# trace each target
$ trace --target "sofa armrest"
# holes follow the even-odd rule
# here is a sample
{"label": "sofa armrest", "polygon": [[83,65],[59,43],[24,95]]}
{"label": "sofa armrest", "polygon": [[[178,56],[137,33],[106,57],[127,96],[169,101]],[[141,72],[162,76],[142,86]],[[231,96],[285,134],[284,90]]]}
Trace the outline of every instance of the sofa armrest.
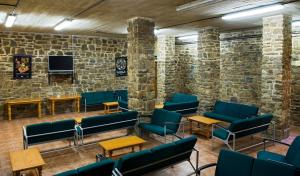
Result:
{"label": "sofa armrest", "polygon": [[220,128],[231,133],[228,129],[228,128],[225,127],[218,124],[212,124],[212,127],[215,128],[215,127]]}
{"label": "sofa armrest", "polygon": [[200,176],[201,175],[201,171],[208,168],[212,167],[217,166],[217,163],[209,163],[211,164],[207,164],[202,166],[198,168],[197,167],[197,172]]}
{"label": "sofa armrest", "polygon": [[119,170],[117,169],[119,168],[114,168],[113,172],[113,176],[123,176]]}
{"label": "sofa armrest", "polygon": [[23,126],[23,137],[27,139],[28,138],[26,130],[26,128],[27,127]]}

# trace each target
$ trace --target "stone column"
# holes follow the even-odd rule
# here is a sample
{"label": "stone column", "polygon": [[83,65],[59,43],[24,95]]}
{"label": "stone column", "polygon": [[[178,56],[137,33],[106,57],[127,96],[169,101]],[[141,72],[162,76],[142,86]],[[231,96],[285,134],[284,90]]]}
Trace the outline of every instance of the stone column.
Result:
{"label": "stone column", "polygon": [[176,73],[175,52],[175,37],[173,36],[159,36],[157,42],[158,53],[157,64],[158,69],[157,70],[157,88],[158,94],[157,101],[161,102],[165,101],[165,99],[170,97],[172,93],[176,92],[176,81],[178,78],[176,77]]}
{"label": "stone column", "polygon": [[268,112],[273,113],[276,124],[277,130],[280,130],[280,133],[276,133],[280,139],[288,134],[288,130],[290,114],[291,92],[291,17],[286,15],[279,15],[263,18],[263,55],[261,69],[262,67],[261,104],[261,112],[265,113]]}
{"label": "stone column", "polygon": [[199,107],[200,112],[208,111],[212,107],[219,96],[220,76],[220,47],[219,32],[218,28],[212,27],[206,27],[201,29],[198,33],[198,60],[195,60],[195,84],[194,88],[195,94],[197,94],[200,100]]}
{"label": "stone column", "polygon": [[128,20],[128,85],[129,105],[129,109],[137,110],[141,114],[150,114],[154,108],[155,102],[155,68],[154,45],[155,41],[154,30],[154,23],[152,19],[140,17],[136,17]]}

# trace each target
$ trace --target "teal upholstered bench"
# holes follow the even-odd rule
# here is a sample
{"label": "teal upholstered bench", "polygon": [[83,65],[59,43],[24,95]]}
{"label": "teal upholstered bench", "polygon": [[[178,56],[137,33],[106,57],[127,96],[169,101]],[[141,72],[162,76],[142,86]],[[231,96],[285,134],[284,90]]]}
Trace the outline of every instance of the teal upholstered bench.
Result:
{"label": "teal upholstered bench", "polygon": [[[145,150],[138,152],[125,155],[120,158],[116,163],[114,171],[115,175],[131,176],[134,175],[142,175],[157,170],[163,169],[185,161],[189,162],[194,170],[195,174],[198,167],[198,161],[199,153],[194,147],[196,143],[197,139],[194,135],[171,143],[165,144],[160,145],[151,149]],[[191,162],[191,155],[194,150],[196,154],[195,160],[196,166],[193,166]]]}
{"label": "teal upholstered bench", "polygon": [[[268,129],[270,124],[273,117],[273,115],[271,114],[262,114],[264,115],[259,115],[259,116],[246,119],[234,120],[236,121],[232,122],[228,128],[226,128],[218,124],[213,124],[212,131],[212,139],[216,139],[220,140],[226,144],[231,150],[235,150],[236,139],[242,137],[251,135],[265,131]],[[275,128],[273,123],[273,136],[275,133]],[[232,140],[232,147],[228,142]]]}
{"label": "teal upholstered bench", "polygon": [[106,176],[111,176],[114,166],[115,162],[111,159],[105,159],[105,160],[98,162],[93,163],[76,169],[67,171],[62,173],[57,174],[54,176],[97,176],[101,175]]}
{"label": "teal upholstered bench", "polygon": [[53,141],[71,139],[70,142],[75,139],[75,120],[73,119],[66,119],[68,120],[63,120],[52,122],[45,122],[36,124],[28,125],[23,127],[23,139],[24,149],[28,148],[29,146],[43,143],[47,143]]}
{"label": "teal upholstered bench", "polygon": [[204,112],[203,114],[204,116],[231,123],[238,120],[250,118],[255,117],[259,114],[257,114],[259,108],[255,106],[247,105],[236,103],[227,102],[221,101],[216,101],[212,112]]}
{"label": "teal upholstered bench", "polygon": [[98,91],[94,92],[87,92],[81,93],[81,104],[84,105],[85,109],[85,113],[87,111],[87,107],[89,106],[93,106],[102,105],[102,103],[107,102],[113,102],[118,100],[116,96],[114,91]]}
{"label": "teal upholstered bench", "polygon": [[163,110],[164,109],[165,109],[169,111],[175,111],[182,114],[183,115],[189,114],[196,113],[198,109],[199,101],[197,97],[197,96],[189,94],[179,93],[175,93],[168,101],[164,102]]}
{"label": "teal upholstered bench", "polygon": [[216,166],[215,176],[296,176],[297,172],[296,168],[290,165],[285,164],[268,160],[264,160],[256,159],[250,156],[236,152],[224,150],[221,150],[218,159],[217,163],[213,163],[209,164],[203,166],[198,169],[198,173],[200,173],[204,170],[208,168]]}
{"label": "teal upholstered bench", "polygon": [[136,111],[129,111],[127,112],[123,112],[110,114],[99,116],[83,118],[80,124],[76,126],[76,133],[78,141],[81,140],[81,144],[83,144],[83,139],[85,136],[89,136],[95,134],[111,131],[126,128],[134,128],[136,124],[137,120],[138,112]]}

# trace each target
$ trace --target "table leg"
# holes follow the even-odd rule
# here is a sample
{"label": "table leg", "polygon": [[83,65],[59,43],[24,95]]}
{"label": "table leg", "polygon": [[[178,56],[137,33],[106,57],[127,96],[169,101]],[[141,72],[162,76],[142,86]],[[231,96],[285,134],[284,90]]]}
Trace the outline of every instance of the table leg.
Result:
{"label": "table leg", "polygon": [[20,176],[20,171],[15,171],[14,173],[13,171],[13,176]]}
{"label": "table leg", "polygon": [[190,134],[192,134],[192,125],[193,127],[192,122],[191,120],[189,126],[190,124]]}
{"label": "table leg", "polygon": [[55,103],[52,99],[51,104],[51,109],[52,115],[55,115]]}
{"label": "table leg", "polygon": [[78,97],[77,102],[77,111],[79,114],[80,110],[80,99]]}
{"label": "table leg", "polygon": [[38,176],[42,176],[42,167],[39,167],[37,168],[38,172]]}
{"label": "table leg", "polygon": [[130,147],[132,148],[132,153],[134,153],[134,146]]}
{"label": "table leg", "polygon": [[42,102],[38,103],[38,117],[41,118],[42,108],[41,107],[41,103]]}
{"label": "table leg", "polygon": [[142,146],[142,143],[140,146],[139,144],[139,149],[141,152],[142,148],[143,144]]}
{"label": "table leg", "polygon": [[108,151],[109,157],[112,157],[112,151],[110,151],[112,150]]}
{"label": "table leg", "polygon": [[11,120],[12,113],[11,109],[11,105],[8,105],[8,119]]}

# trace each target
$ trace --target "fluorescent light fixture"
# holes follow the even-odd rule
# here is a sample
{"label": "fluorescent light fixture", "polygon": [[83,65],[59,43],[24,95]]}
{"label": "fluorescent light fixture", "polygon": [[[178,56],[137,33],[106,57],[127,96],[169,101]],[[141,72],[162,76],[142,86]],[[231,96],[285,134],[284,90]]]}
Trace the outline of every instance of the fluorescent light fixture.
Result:
{"label": "fluorescent light fixture", "polygon": [[198,37],[198,35],[186,35],[188,36],[184,36],[178,37],[178,40],[187,41],[196,41]]}
{"label": "fluorescent light fixture", "polygon": [[159,32],[159,29],[154,29],[154,33],[156,36]]}
{"label": "fluorescent light fixture", "polygon": [[227,20],[229,20],[239,18],[248,17],[262,14],[275,11],[280,10],[284,8],[284,6],[280,4],[276,4],[274,5],[266,6],[253,9],[249,10],[247,10],[230,14],[222,16],[222,19]]}
{"label": "fluorescent light fixture", "polygon": [[187,9],[196,8],[194,7],[198,6],[209,3],[214,1],[216,0],[197,0],[190,2],[176,7],[176,11],[189,10]]}
{"label": "fluorescent light fixture", "polygon": [[292,24],[293,27],[300,27],[300,21],[294,21]]}
{"label": "fluorescent light fixture", "polygon": [[71,19],[66,19],[60,23],[57,25],[56,25],[54,29],[58,31],[63,29],[67,27],[71,24],[73,20]]}
{"label": "fluorescent light fixture", "polygon": [[9,14],[6,19],[5,23],[5,27],[9,27],[8,28],[13,26],[14,23],[16,19],[16,14]]}

